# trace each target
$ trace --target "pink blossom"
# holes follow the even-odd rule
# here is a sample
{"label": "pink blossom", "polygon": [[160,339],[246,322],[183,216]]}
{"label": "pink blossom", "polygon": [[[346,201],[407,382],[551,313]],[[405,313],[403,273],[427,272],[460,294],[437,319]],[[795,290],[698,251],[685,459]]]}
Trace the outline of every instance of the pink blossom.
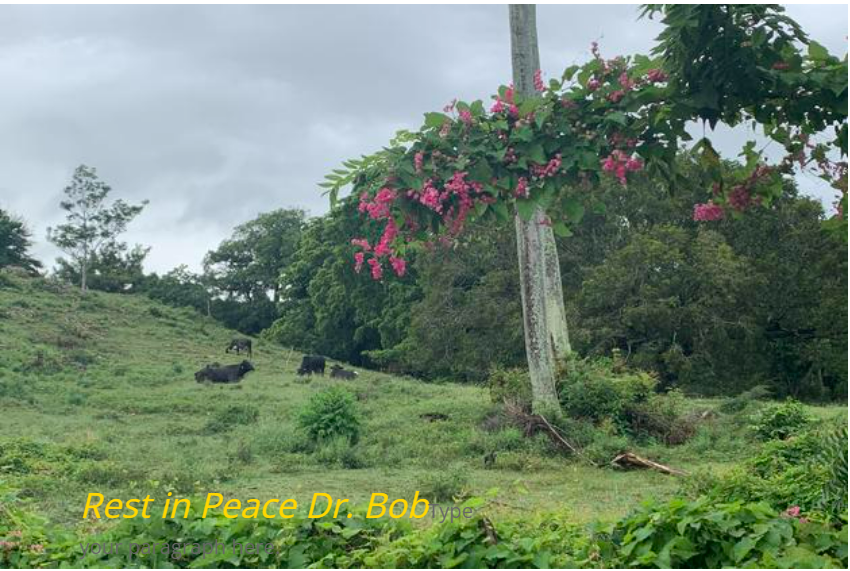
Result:
{"label": "pink blossom", "polygon": [[545,85],[542,78],[542,70],[537,69],[534,73],[534,78],[533,78],[535,90],[539,92],[545,91]]}
{"label": "pink blossom", "polygon": [[787,509],[785,513],[789,516],[794,517],[798,517],[800,513],[801,510],[799,506],[792,506]]}
{"label": "pink blossom", "polygon": [[370,258],[368,261],[371,271],[371,277],[375,280],[380,280],[383,275],[383,270],[380,261],[376,258]]}
{"label": "pink blossom", "polygon": [[437,213],[442,213],[443,208],[441,202],[439,190],[433,186],[433,180],[428,178],[423,185],[422,191],[419,196],[419,202]]}
{"label": "pink blossom", "polygon": [[509,114],[513,117],[518,117],[519,113],[519,110],[516,104],[511,104],[509,108]]}
{"label": "pink blossom", "polygon": [[473,121],[472,113],[468,110],[464,109],[459,112],[459,117],[461,121],[467,125],[471,125]]}
{"label": "pink blossom", "polygon": [[362,248],[364,251],[368,252],[372,249],[369,243],[365,238],[359,239],[356,238],[351,240],[351,244],[358,247]]}
{"label": "pink blossom", "polygon": [[559,153],[545,165],[532,165],[531,168],[532,173],[538,178],[545,178],[554,176],[560,168],[562,162],[560,153]]}
{"label": "pink blossom", "polygon": [[406,263],[403,259],[391,256],[389,259],[391,265],[394,271],[398,277],[403,277],[406,272]]}
{"label": "pink blossom", "polygon": [[616,90],[608,95],[608,98],[612,103],[616,103],[620,101],[625,95],[625,91],[621,90]]}
{"label": "pink blossom", "polygon": [[527,179],[524,177],[520,177],[517,183],[517,186],[515,190],[514,195],[519,198],[519,197],[526,198],[529,196],[528,183]]}
{"label": "pink blossom", "polygon": [[354,254],[355,264],[355,270],[358,274],[362,270],[363,262],[364,264],[365,254],[362,252],[358,252]]}
{"label": "pink blossom", "polygon": [[725,215],[724,211],[722,207],[710,201],[707,203],[701,204],[697,204],[694,206],[693,219],[695,221],[714,221],[723,219]]}
{"label": "pink blossom", "polygon": [[634,81],[629,78],[627,72],[623,71],[619,77],[619,81],[624,91],[629,91],[633,89],[636,85]]}
{"label": "pink blossom", "polygon": [[374,252],[376,257],[379,256],[385,256],[390,254],[392,242],[393,242],[398,234],[398,229],[393,219],[389,217],[379,242],[376,246]]}
{"label": "pink blossom", "polygon": [[614,174],[621,184],[626,185],[626,172],[634,172],[643,169],[643,162],[638,158],[631,157],[627,154],[619,149],[615,149],[610,155],[601,161],[602,171]]}
{"label": "pink blossom", "polygon": [[729,194],[727,201],[732,208],[740,212],[746,210],[752,203],[752,198],[748,189],[745,185],[736,185]]}
{"label": "pink blossom", "polygon": [[415,172],[420,173],[422,172],[424,157],[424,152],[417,152],[414,156],[414,162]]}
{"label": "pink blossom", "polygon": [[646,74],[646,79],[650,82],[655,83],[667,81],[668,77],[666,73],[659,69],[650,69]]}
{"label": "pink blossom", "polygon": [[597,78],[593,77],[588,80],[587,85],[587,89],[591,91],[595,91],[600,87],[601,83]]}
{"label": "pink blossom", "polygon": [[493,113],[500,113],[504,111],[505,107],[501,99],[497,98],[490,110],[492,114]]}
{"label": "pink blossom", "polygon": [[457,99],[453,99],[449,104],[445,106],[443,110],[444,110],[445,113],[451,113],[454,109],[456,105],[457,101]]}

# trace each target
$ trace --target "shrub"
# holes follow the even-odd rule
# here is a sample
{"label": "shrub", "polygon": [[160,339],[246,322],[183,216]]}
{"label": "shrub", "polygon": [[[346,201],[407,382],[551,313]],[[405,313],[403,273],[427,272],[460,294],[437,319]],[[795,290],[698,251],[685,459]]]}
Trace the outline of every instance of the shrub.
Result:
{"label": "shrub", "polygon": [[432,472],[420,477],[417,487],[421,497],[428,499],[435,503],[454,501],[456,499],[461,499],[468,495],[469,479],[468,472],[462,464],[454,464],[441,471]]}
{"label": "shrub", "polygon": [[818,508],[837,517],[847,514],[848,506],[848,436],[846,419],[842,419],[837,424],[824,430],[822,442],[823,448],[816,456],[818,464],[824,466],[827,476],[822,495]]}
{"label": "shrub", "polygon": [[598,422],[606,418],[611,419],[623,429],[627,428],[626,410],[629,406],[646,400],[653,394],[657,383],[656,379],[645,373],[627,373],[615,372],[609,360],[599,360],[594,362],[580,360],[574,362],[574,367],[562,377],[559,386],[559,396],[563,409],[569,416]]}
{"label": "shrub", "polygon": [[341,386],[334,386],[312,396],[305,408],[300,413],[298,419],[299,425],[310,437],[315,442],[319,442],[337,436],[345,437],[352,445],[359,440],[360,421],[354,398],[350,392]]}
{"label": "shrub", "polygon": [[532,396],[530,379],[527,370],[516,368],[510,369],[494,368],[487,379],[492,402],[501,404],[507,402],[517,405],[527,411],[531,411]]}
{"label": "shrub", "polygon": [[813,420],[806,410],[803,404],[789,398],[786,402],[770,405],[753,416],[751,428],[757,437],[761,440],[782,440],[799,433],[808,426],[812,424]]}
{"label": "shrub", "polygon": [[770,397],[772,392],[769,386],[765,385],[757,385],[752,388],[743,392],[736,396],[728,399],[719,407],[720,411],[726,413],[734,413],[743,411],[754,402],[766,399]]}
{"label": "shrub", "polygon": [[764,503],[734,503],[719,504],[707,497],[693,502],[676,499],[664,504],[646,503],[632,514],[596,535],[585,550],[587,561],[602,560],[605,567],[710,568],[736,567],[801,568],[847,567],[847,530],[833,530],[817,524],[811,524],[780,514]]}
{"label": "shrub", "polygon": [[694,435],[696,427],[693,420],[685,416],[685,397],[680,391],[674,390],[664,394],[653,394],[644,400],[626,405],[624,411],[631,433],[637,436],[650,437],[669,445],[676,445],[681,444],[688,440]]}

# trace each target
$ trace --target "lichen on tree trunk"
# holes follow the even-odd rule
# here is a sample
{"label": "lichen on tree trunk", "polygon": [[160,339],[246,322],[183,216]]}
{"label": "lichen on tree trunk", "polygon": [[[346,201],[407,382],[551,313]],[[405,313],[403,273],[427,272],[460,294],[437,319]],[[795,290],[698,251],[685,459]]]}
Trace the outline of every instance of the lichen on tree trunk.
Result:
{"label": "lichen on tree trunk", "polygon": [[[565,358],[570,351],[558,257],[552,230],[545,222],[545,214],[539,207],[528,222],[516,215],[517,241],[526,351],[532,390],[532,407],[534,412],[540,414],[559,410],[555,381],[557,358]],[[540,68],[536,28],[536,9],[534,5],[509,5],[514,87],[517,93],[527,96],[534,94],[533,75]]]}

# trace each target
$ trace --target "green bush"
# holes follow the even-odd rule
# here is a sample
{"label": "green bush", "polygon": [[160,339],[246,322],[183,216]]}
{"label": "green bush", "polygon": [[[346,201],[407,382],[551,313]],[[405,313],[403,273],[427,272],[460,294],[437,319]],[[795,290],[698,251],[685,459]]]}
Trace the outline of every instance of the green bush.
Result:
{"label": "green bush", "polygon": [[570,371],[562,376],[559,383],[559,396],[563,410],[568,416],[598,422],[606,418],[613,421],[625,429],[628,424],[625,411],[632,405],[646,400],[654,393],[657,383],[656,379],[645,373],[615,372],[610,360],[600,359],[596,361],[579,360],[575,362]]}
{"label": "green bush", "polygon": [[686,404],[684,395],[677,389],[664,394],[653,394],[643,400],[626,405],[624,412],[628,422],[630,431],[634,436],[654,438],[668,445],[676,445],[681,444],[688,440],[694,435],[696,428],[695,423],[685,415]]}
{"label": "green bush", "polygon": [[604,562],[603,567],[714,568],[734,567],[789,568],[839,568],[847,566],[847,526],[839,530],[804,521],[778,513],[765,503],[718,503],[709,497],[692,502],[677,499],[664,504],[646,503],[632,514],[615,524],[601,527],[584,551],[587,560]]}
{"label": "green bush", "polygon": [[770,405],[753,416],[751,428],[757,437],[762,440],[782,440],[799,433],[808,426],[812,424],[813,420],[806,410],[803,404],[789,398],[786,402]]}
{"label": "green bush", "polygon": [[313,395],[308,403],[301,411],[298,418],[299,425],[315,443],[338,436],[346,438],[352,445],[359,440],[360,421],[354,397],[349,391],[342,387],[337,385]]}
{"label": "green bush", "polygon": [[710,478],[703,476],[691,491],[695,493],[705,495],[715,501],[766,502],[779,509],[798,508],[806,517],[831,521],[847,521],[847,453],[846,426],[840,418],[817,430],[811,429],[783,440],[772,440],[762,444],[755,455],[736,468],[719,477]]}
{"label": "green bush", "polygon": [[424,475],[419,479],[417,487],[421,497],[425,498],[435,503],[448,502],[468,496],[470,478],[468,472],[462,464],[455,464],[438,471],[432,472]]}
{"label": "green bush", "polygon": [[492,402],[501,404],[507,402],[517,405],[526,410],[531,411],[532,396],[530,379],[528,373],[525,369],[514,368],[510,369],[494,368],[487,379]]}

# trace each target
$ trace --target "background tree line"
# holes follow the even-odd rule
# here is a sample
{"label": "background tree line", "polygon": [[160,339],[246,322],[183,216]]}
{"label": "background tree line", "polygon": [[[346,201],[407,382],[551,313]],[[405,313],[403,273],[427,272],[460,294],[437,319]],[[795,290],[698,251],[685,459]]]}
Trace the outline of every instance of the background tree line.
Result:
{"label": "background tree line", "polygon": [[[696,156],[681,157],[688,181],[671,193],[646,178],[633,182],[625,191],[615,183],[598,189],[605,210],[588,214],[558,246],[573,346],[583,356],[611,356],[615,349],[629,366],[657,371],[664,385],[706,395],[733,394],[757,385],[769,385],[777,395],[811,399],[845,399],[847,380],[847,240],[844,234],[827,231],[820,202],[800,195],[790,183],[775,206],[709,224],[693,222],[692,207],[708,183]],[[367,367],[377,367],[430,380],[483,381],[493,367],[523,367],[525,360],[514,232],[511,225],[474,225],[454,246],[418,253],[404,278],[377,282],[354,273],[350,237],[361,231],[356,200],[347,198],[328,214],[308,220],[301,209],[278,209],[236,227],[232,235],[204,257],[203,272],[193,273],[184,264],[164,274],[144,274],[143,263],[149,249],[139,245],[131,247],[112,236],[89,259],[88,288],[112,292],[141,293],[171,305],[191,307],[249,335],[261,333],[266,339]],[[0,265],[17,265],[36,273],[41,265],[27,254],[31,237],[22,221],[0,210]],[[81,266],[72,259],[58,259],[57,278],[78,285]]]}

